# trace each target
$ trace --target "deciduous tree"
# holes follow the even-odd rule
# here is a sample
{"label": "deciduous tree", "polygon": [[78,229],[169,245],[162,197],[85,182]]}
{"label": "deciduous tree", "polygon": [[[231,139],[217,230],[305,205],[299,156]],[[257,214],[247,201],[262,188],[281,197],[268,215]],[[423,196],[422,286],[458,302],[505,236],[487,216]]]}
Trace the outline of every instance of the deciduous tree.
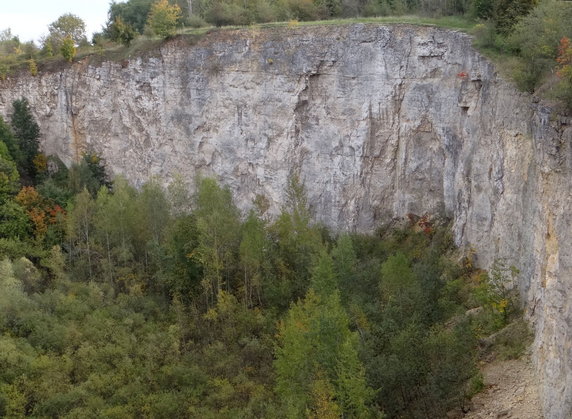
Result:
{"label": "deciduous tree", "polygon": [[259,305],[261,302],[261,292],[263,269],[269,248],[263,221],[259,219],[252,210],[242,227],[242,236],[239,249],[240,255],[240,262],[244,277],[244,281],[243,286],[244,290],[244,301],[247,306],[252,306],[256,300]]}
{"label": "deciduous tree", "polygon": [[155,34],[162,37],[166,37],[174,35],[176,33],[176,29],[180,22],[182,16],[180,7],[177,5],[170,5],[168,0],[158,0],[152,5],[148,19],[147,24]]}
{"label": "deciduous tree", "polygon": [[107,30],[109,38],[114,41],[122,43],[124,45],[129,46],[131,42],[137,35],[137,31],[129,24],[124,22],[123,18],[121,16],[117,16],[113,22],[109,25]]}
{"label": "deciduous tree", "polygon": [[206,178],[200,181],[197,196],[197,208],[196,212],[198,232],[199,230],[198,247],[194,256],[202,265],[204,270],[204,278],[202,283],[208,303],[214,301],[219,291],[224,287],[230,291],[231,274],[236,268],[236,254],[238,250],[240,235],[239,213],[232,200],[229,188],[220,188],[214,179]]}
{"label": "deciduous tree", "polygon": [[71,37],[70,38],[69,36],[63,39],[60,49],[60,53],[61,51],[62,55],[68,62],[72,62],[77,52],[74,42]]}
{"label": "deciduous tree", "polygon": [[17,190],[19,186],[19,176],[16,165],[11,156],[5,143],[0,140],[0,203],[4,202],[12,196]]}
{"label": "deciduous tree", "polygon": [[570,39],[567,37],[563,37],[560,42],[559,48],[559,52],[557,60],[558,64],[558,70],[557,74],[561,81],[561,89],[562,91],[561,96],[567,103],[570,108],[572,108],[572,45]]}
{"label": "deciduous tree", "polygon": [[138,33],[143,33],[151,7],[154,0],[129,0],[125,2],[120,2],[112,1],[108,13],[109,18],[105,32],[106,32],[107,36],[111,36],[109,32],[111,27],[116,21],[117,18],[121,18],[124,23],[133,27]]}
{"label": "deciduous tree", "polygon": [[87,41],[85,23],[82,19],[75,15],[70,13],[66,13],[53,22],[48,26],[49,34],[44,43],[50,43],[53,50],[58,51],[62,46],[66,38],[71,39],[71,44],[74,46],[78,46]]}
{"label": "deciduous tree", "polygon": [[74,202],[67,219],[67,235],[70,241],[70,256],[74,258],[76,267],[79,269],[78,273],[82,275],[86,279],[93,279],[94,269],[94,218],[96,208],[89,192],[85,189],[75,197]]}

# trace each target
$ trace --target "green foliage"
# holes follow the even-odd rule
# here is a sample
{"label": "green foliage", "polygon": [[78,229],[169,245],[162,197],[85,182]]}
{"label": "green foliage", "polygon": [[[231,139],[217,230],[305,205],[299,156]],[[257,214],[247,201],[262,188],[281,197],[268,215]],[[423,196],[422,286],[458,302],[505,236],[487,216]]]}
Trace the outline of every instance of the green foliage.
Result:
{"label": "green foliage", "polygon": [[108,28],[108,36],[112,41],[119,42],[124,45],[129,46],[131,42],[137,35],[136,30],[129,24],[124,22],[121,16],[117,16]]}
{"label": "green foliage", "polygon": [[568,108],[572,108],[572,90],[570,81],[560,79],[560,83],[556,83],[554,73],[559,74],[559,44],[562,39],[570,38],[572,34],[570,22],[572,18],[572,4],[563,1],[549,0],[538,1],[530,0],[494,0],[492,4],[493,14],[483,13],[483,17],[487,17],[487,21],[475,26],[474,32],[477,37],[477,45],[490,51],[494,51],[497,57],[521,90],[532,93],[539,90],[544,91],[543,95],[561,99]]}
{"label": "green foliage", "polygon": [[67,182],[66,187],[73,193],[80,193],[85,187],[94,198],[102,186],[109,188],[111,184],[108,179],[105,169],[104,163],[99,156],[91,153],[87,153],[83,155],[79,164],[75,164],[70,168],[67,174],[63,168],[62,176]]}
{"label": "green foliage", "polygon": [[13,110],[11,118],[11,124],[14,134],[18,141],[21,160],[21,168],[23,172],[33,177],[36,173],[36,168],[33,161],[39,152],[39,143],[40,129],[32,113],[26,98],[13,101]]}
{"label": "green foliage", "polygon": [[93,279],[95,260],[96,255],[93,242],[94,238],[94,223],[95,205],[87,189],[85,189],[75,197],[67,218],[66,233],[70,244],[69,252],[74,257],[76,270],[75,273],[80,279]]}
{"label": "green foliage", "polygon": [[129,0],[125,2],[111,2],[108,14],[109,18],[106,30],[107,35],[109,36],[110,27],[116,22],[116,19],[120,18],[122,22],[134,28],[138,33],[142,34],[154,0]]}
{"label": "green foliage", "polygon": [[[373,393],[365,383],[365,371],[358,357],[358,343],[357,336],[349,330],[349,320],[341,304],[339,292],[333,285],[335,280],[331,260],[327,254],[322,254],[312,278],[312,287],[308,292],[304,300],[292,305],[285,319],[279,326],[279,345],[276,352],[277,392],[282,401],[287,417],[298,418],[308,411],[316,415],[323,409],[324,398],[322,391],[326,391],[327,410],[341,411],[352,417],[363,417],[367,412],[366,405]],[[332,399],[336,399],[339,404],[332,405]]]}
{"label": "green foliage", "polygon": [[0,54],[7,55],[14,52],[14,50],[20,47],[20,41],[18,37],[13,35],[10,28],[7,28],[0,31]]}
{"label": "green foliage", "polygon": [[71,37],[68,37],[64,38],[61,44],[60,51],[65,60],[69,62],[72,62],[77,52],[73,39]]}
{"label": "green foliage", "polygon": [[494,0],[474,0],[472,3],[471,14],[477,18],[484,20],[491,19],[494,14],[494,7],[495,3]]}
{"label": "green foliage", "polygon": [[16,165],[10,158],[7,148],[4,143],[0,142],[0,203],[6,202],[9,198],[14,196],[19,187],[19,176]]}
{"label": "green foliage", "polygon": [[202,265],[204,272],[204,278],[201,284],[204,290],[205,299],[207,305],[216,300],[218,294],[224,287],[228,291],[235,284],[231,284],[232,273],[236,268],[236,252],[240,239],[240,227],[238,211],[233,203],[229,188],[221,189],[213,179],[206,178],[200,180],[196,199],[197,205],[196,215],[198,232],[198,246],[194,257]]}
{"label": "green foliage", "polygon": [[[86,30],[84,21],[77,16],[70,13],[66,13],[53,22],[48,26],[49,34],[44,41],[44,46],[50,45],[52,51],[63,50],[64,45],[68,44],[71,46],[75,47],[87,42],[85,31]],[[64,53],[64,58],[68,59],[65,54]]]}
{"label": "green foliage", "polygon": [[[360,262],[360,271],[352,278],[360,278],[348,288],[352,299],[349,310],[363,343],[362,358],[370,387],[380,389],[374,400],[389,417],[423,417],[429,409],[434,417],[443,417],[452,407],[462,405],[467,393],[463,384],[475,373],[476,345],[470,321],[457,319],[455,328],[445,325],[451,317],[465,311],[457,292],[448,287],[457,280],[460,271],[453,268],[446,255],[451,246],[450,238],[441,231],[426,233],[416,233],[406,230],[393,233],[383,242],[354,237],[352,242],[359,261],[370,260],[374,263]],[[376,287],[380,293],[374,297],[370,296]],[[371,259],[374,255],[382,260]]]}
{"label": "green foliage", "polygon": [[402,253],[398,253],[390,257],[381,265],[381,275],[380,288],[382,297],[385,301],[389,301],[392,298],[401,298],[404,293],[412,289],[415,285],[416,279],[410,265],[410,263],[406,256]]}
{"label": "green foliage", "polygon": [[38,69],[36,61],[34,59],[30,59],[28,62],[28,68],[31,76],[37,76],[38,72]]}
{"label": "green foliage", "polygon": [[40,272],[31,261],[24,257],[22,257],[13,263],[14,276],[22,283],[24,291],[29,294],[43,291],[44,287],[43,280]]}
{"label": "green foliage", "polygon": [[29,235],[31,231],[31,228],[28,217],[23,208],[13,201],[6,201],[0,205],[0,238],[12,238],[16,239],[21,238],[23,239]]}
{"label": "green foliage", "polygon": [[[326,230],[312,225],[303,185],[294,177],[287,192],[288,204],[274,223],[269,224],[253,211],[242,221],[229,191],[210,179],[198,179],[196,195],[190,201],[181,178],[166,189],[154,179],[137,190],[120,177],[107,187],[100,161],[88,157],[68,172],[51,159],[41,186],[23,188],[14,200],[9,195],[0,209],[0,408],[3,416],[69,417],[380,417],[382,410],[391,417],[444,417],[450,408],[462,405],[478,386],[475,364],[476,336],[486,318],[464,316],[465,308],[487,303],[494,308],[508,270],[492,271],[485,289],[470,270],[451,263],[451,236],[434,226],[420,233],[405,230],[378,236],[342,235],[335,241]],[[507,356],[517,356],[520,348],[506,345]],[[86,187],[94,177],[99,188],[94,194]],[[57,201],[69,201],[65,210],[54,211]],[[9,155],[8,148],[0,146],[0,157]],[[61,235],[49,231],[63,224]],[[42,220],[47,231],[38,236]],[[82,184],[82,188],[74,197],[72,189]]]}
{"label": "green foliage", "polygon": [[243,225],[241,233],[241,240],[239,248],[240,264],[244,274],[244,282],[243,286],[244,294],[244,301],[250,306],[261,303],[262,287],[262,277],[267,266],[267,254],[270,249],[270,246],[265,229],[265,224],[252,210]]}
{"label": "green foliage", "polygon": [[333,262],[328,252],[324,249],[321,253],[315,265],[312,270],[312,275],[310,281],[310,286],[318,296],[325,297],[334,293],[338,288],[336,275],[334,271]]}
{"label": "green foliage", "polygon": [[0,115],[0,140],[6,147],[8,154],[2,145],[2,152],[1,157],[6,160],[13,161],[20,166],[22,165],[24,158],[21,150],[20,149],[19,141],[16,139],[11,129],[4,121]]}
{"label": "green foliage", "polygon": [[514,294],[515,292],[515,282],[519,272],[513,267],[507,267],[502,260],[498,259],[494,261],[489,273],[482,273],[475,278],[477,283],[474,292],[475,301],[483,308],[483,313],[476,318],[476,325],[477,333],[482,336],[486,336],[502,328],[507,325],[513,315],[517,314],[519,310],[519,306],[516,302],[517,298]]}
{"label": "green foliage", "polygon": [[[202,291],[201,285],[202,271],[201,265],[192,255],[198,245],[198,236],[199,234],[195,216],[185,214],[177,217],[171,225],[167,227],[164,249],[164,256],[166,269],[164,277],[169,293],[184,302],[189,303],[195,300],[201,295]],[[246,281],[253,281],[249,277]]]}
{"label": "green foliage", "polygon": [[554,67],[557,58],[560,39],[565,36],[572,37],[572,29],[570,23],[572,19],[572,5],[552,0],[542,2],[516,24],[512,33],[508,39],[509,44],[518,54],[522,59],[521,64],[515,69],[514,76],[518,84],[523,90],[534,91],[543,76]]}
{"label": "green foliage", "polygon": [[515,25],[522,17],[527,15],[539,2],[538,0],[494,0],[493,18],[497,32],[505,35],[510,33]]}
{"label": "green foliage", "polygon": [[37,49],[33,42],[22,43],[18,37],[13,35],[9,27],[1,31],[0,32],[0,80],[4,79],[18,68],[24,67],[30,59],[37,55]]}
{"label": "green foliage", "polygon": [[467,387],[467,393],[468,397],[472,397],[485,389],[484,378],[482,373],[478,372],[469,380]]}
{"label": "green foliage", "polygon": [[274,272],[275,277],[264,285],[265,297],[274,305],[287,307],[287,303],[303,296],[307,290],[311,269],[318,255],[322,249],[322,238],[318,227],[310,225],[310,215],[304,188],[297,177],[292,177],[287,190],[287,205],[278,218],[270,227],[270,238],[274,243],[275,250],[273,256],[276,268]]}
{"label": "green foliage", "polygon": [[206,21],[201,17],[197,15],[194,15],[186,19],[186,23],[189,27],[194,28],[199,28],[204,27],[208,25]]}
{"label": "green foliage", "polygon": [[155,34],[161,37],[168,37],[174,35],[182,17],[181,10],[178,5],[170,5],[168,0],[157,0],[151,7],[148,19],[147,24]]}
{"label": "green foliage", "polygon": [[559,84],[560,90],[559,97],[564,100],[570,109],[572,109],[572,46],[569,37],[563,37],[560,42],[559,50],[559,54],[557,58],[558,66],[557,76],[561,79]]}
{"label": "green foliage", "polygon": [[58,205],[64,208],[73,196],[73,192],[67,188],[67,182],[60,182],[53,177],[48,177],[50,178],[44,180],[37,188],[38,192],[44,197],[48,200],[53,202]]}
{"label": "green foliage", "polygon": [[419,0],[419,8],[421,12],[427,15],[434,16],[462,15],[468,12],[471,6],[472,1],[468,0]]}

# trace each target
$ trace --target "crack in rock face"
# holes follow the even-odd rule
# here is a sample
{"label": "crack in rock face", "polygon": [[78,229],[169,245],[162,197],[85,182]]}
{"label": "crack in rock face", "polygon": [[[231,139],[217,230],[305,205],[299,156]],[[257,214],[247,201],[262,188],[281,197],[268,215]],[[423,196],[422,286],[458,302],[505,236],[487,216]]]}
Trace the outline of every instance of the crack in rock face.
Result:
{"label": "crack in rock face", "polygon": [[479,265],[486,268],[498,257],[520,270],[518,288],[536,332],[534,360],[542,381],[541,394],[546,418],[559,418],[572,416],[572,270],[571,209],[572,125],[498,77],[494,67],[471,47],[471,37],[459,32],[430,27],[357,25],[275,29],[264,31],[223,31],[207,35],[192,46],[179,38],[166,43],[154,54],[125,61],[94,64],[83,61],[58,72],[0,80],[0,114],[6,116],[14,99],[27,97],[42,130],[42,149],[70,164],[86,149],[104,157],[111,174],[121,174],[137,186],[156,175],[167,183],[178,174],[192,180],[199,174],[213,176],[232,189],[239,209],[248,210],[258,194],[268,199],[270,216],[280,212],[289,175],[296,172],[303,181],[315,219],[334,229],[367,232],[399,216],[430,214],[452,218],[454,239],[459,246],[476,250]]}

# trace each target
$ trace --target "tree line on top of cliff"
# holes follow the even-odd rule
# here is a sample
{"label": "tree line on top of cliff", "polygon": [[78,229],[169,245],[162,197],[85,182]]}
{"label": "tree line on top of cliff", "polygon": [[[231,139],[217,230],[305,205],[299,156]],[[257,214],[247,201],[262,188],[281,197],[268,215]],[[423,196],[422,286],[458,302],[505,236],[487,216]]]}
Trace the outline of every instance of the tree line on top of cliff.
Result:
{"label": "tree line on top of cliff", "polygon": [[[521,89],[530,92],[539,91],[545,96],[560,99],[572,110],[572,48],[569,43],[572,36],[572,2],[556,0],[294,0],[129,0],[121,3],[112,2],[109,9],[107,25],[88,42],[84,22],[75,15],[65,14],[49,25],[49,32],[38,47],[34,42],[22,43],[8,28],[0,32],[0,78],[5,78],[14,71],[26,68],[34,76],[44,67],[61,58],[71,62],[77,55],[102,54],[117,50],[117,44],[123,44],[127,50],[125,54],[137,53],[153,46],[153,40],[172,36],[178,33],[193,33],[188,29],[209,25],[245,25],[288,20],[292,26],[299,21],[372,16],[402,16],[406,14],[415,14],[423,16],[460,16],[468,23],[464,26],[477,36],[477,45],[487,52],[492,52],[493,59],[498,58]],[[136,47],[130,49],[132,42]]]}
{"label": "tree line on top of cliff", "polygon": [[[179,25],[198,26],[207,23],[218,26],[227,25],[247,25],[255,23],[296,20],[303,21],[321,20],[342,17],[395,16],[411,14],[434,17],[460,15],[475,19],[493,20],[499,31],[507,32],[521,16],[525,15],[537,4],[539,0],[251,0],[246,2],[235,0],[191,0],[172,2],[181,11]],[[113,31],[115,22],[119,19],[140,35],[150,28],[147,18],[156,0],[129,0],[124,3],[111,3],[109,11],[108,22],[103,34],[108,35]]]}
{"label": "tree line on top of cliff", "polygon": [[532,93],[537,92],[545,97],[560,99],[567,106],[568,110],[572,110],[572,49],[570,42],[572,35],[572,1],[542,0],[528,12],[517,19],[510,25],[505,26],[500,22],[487,21],[476,26],[474,30],[477,40],[477,45],[486,53],[491,51],[493,59],[498,62],[502,69],[506,70],[520,89]]}
{"label": "tree line on top of cliff", "polygon": [[[374,235],[338,235],[313,223],[303,185],[292,176],[283,210],[276,220],[266,218],[267,200],[259,195],[250,214],[240,214],[229,191],[210,178],[197,178],[197,192],[190,197],[186,179],[177,178],[166,189],[155,179],[136,190],[120,177],[110,182],[100,159],[90,153],[70,168],[38,151],[38,129],[25,98],[15,102],[9,124],[0,119],[0,366],[0,417],[290,417],[444,417],[448,410],[467,408],[467,399],[483,385],[477,372],[478,340],[503,327],[516,309],[502,284],[506,270],[500,269],[490,275],[472,268],[470,257],[458,262],[449,232],[428,218],[411,216],[407,227],[397,230],[380,230]],[[468,316],[467,309],[481,307]]]}

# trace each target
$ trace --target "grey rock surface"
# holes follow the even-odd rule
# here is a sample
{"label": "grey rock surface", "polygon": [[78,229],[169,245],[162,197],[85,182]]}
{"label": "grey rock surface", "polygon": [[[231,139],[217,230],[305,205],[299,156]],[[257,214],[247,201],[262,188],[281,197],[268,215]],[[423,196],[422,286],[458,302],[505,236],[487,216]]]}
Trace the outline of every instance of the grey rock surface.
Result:
{"label": "grey rock surface", "polygon": [[21,76],[0,82],[0,114],[7,116],[12,100],[27,96],[42,130],[42,149],[48,154],[56,154],[69,164],[87,150],[101,154],[113,174],[121,174],[138,186],[154,175],[168,183],[177,173],[190,180],[199,174],[214,176],[233,190],[239,208],[247,210],[258,193],[270,200],[269,215],[276,215],[284,201],[288,176],[298,174],[305,185],[315,219],[338,230],[371,231],[378,225],[409,213],[443,215],[452,218],[455,241],[460,247],[475,249],[480,266],[488,267],[498,257],[519,269],[518,288],[535,330],[535,361],[541,382],[541,397],[547,419],[572,416],[572,242],[571,238],[572,120],[553,117],[550,110],[499,77],[494,67],[471,47],[471,38],[463,33],[430,27],[357,25],[212,32],[193,45],[181,38],[166,43],[156,53],[119,62],[90,63],[87,59],[59,71],[43,73],[37,77]]}

